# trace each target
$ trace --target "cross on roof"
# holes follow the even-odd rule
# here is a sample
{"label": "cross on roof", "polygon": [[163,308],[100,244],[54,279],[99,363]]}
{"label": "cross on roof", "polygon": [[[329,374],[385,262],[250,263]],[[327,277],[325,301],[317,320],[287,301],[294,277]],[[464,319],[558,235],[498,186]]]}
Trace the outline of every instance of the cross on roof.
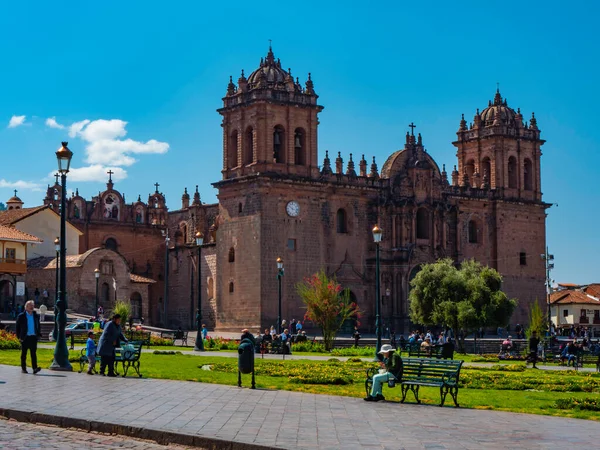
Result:
{"label": "cross on roof", "polygon": [[155,192],[158,193],[158,187],[160,186],[158,182],[157,182],[154,184],[155,188]]}
{"label": "cross on roof", "polygon": [[413,124],[415,123],[413,122],[412,121],[410,125],[409,123],[409,127],[411,128],[411,135],[414,136],[414,128],[417,126]]}
{"label": "cross on roof", "polygon": [[109,171],[106,173],[109,174],[109,182],[112,182],[112,174],[114,174],[114,173],[110,168]]}
{"label": "cross on roof", "polygon": [[267,39],[269,40],[269,46],[271,49],[272,45],[272,40],[271,39]]}
{"label": "cross on roof", "polygon": [[59,174],[57,173],[55,173],[55,183],[58,184],[58,182]]}
{"label": "cross on roof", "polygon": [[15,188],[14,192],[14,196],[17,197],[17,191]]}

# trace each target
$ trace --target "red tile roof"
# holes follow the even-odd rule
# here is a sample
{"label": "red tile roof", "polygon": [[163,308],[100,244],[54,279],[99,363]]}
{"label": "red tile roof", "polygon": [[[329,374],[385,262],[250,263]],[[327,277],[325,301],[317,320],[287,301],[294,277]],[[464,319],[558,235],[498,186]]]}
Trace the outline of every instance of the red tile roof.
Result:
{"label": "red tile roof", "polygon": [[38,238],[30,234],[16,229],[16,228],[0,225],[0,240],[14,241],[18,242],[35,243],[39,243],[43,241]]}
{"label": "red tile roof", "polygon": [[566,289],[553,292],[550,296],[550,304],[591,304],[600,306],[600,298],[597,297],[578,289]]}
{"label": "red tile roof", "polygon": [[131,282],[135,283],[139,283],[150,284],[156,283],[156,281],[139,275],[131,273],[130,278]]}
{"label": "red tile roof", "polygon": [[16,209],[8,210],[0,212],[0,225],[12,225],[23,219],[32,215],[50,206],[45,205],[40,206],[28,208]]}

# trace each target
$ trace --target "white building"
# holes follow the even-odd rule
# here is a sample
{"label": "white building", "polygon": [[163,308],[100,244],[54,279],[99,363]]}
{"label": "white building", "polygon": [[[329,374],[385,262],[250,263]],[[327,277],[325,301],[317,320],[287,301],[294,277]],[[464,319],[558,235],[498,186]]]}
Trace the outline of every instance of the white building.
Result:
{"label": "white building", "polygon": [[567,284],[559,284],[559,289],[550,295],[550,302],[551,320],[554,324],[557,330],[568,329],[572,327],[590,328],[592,337],[600,337],[600,284],[581,285]]}

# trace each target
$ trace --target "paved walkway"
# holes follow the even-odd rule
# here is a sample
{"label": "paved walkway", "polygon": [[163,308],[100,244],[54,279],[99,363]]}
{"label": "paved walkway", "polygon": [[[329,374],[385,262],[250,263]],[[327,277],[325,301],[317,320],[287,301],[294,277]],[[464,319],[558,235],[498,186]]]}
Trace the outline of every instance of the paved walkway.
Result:
{"label": "paved walkway", "polygon": [[0,365],[0,413],[7,410],[25,411],[30,419],[33,413],[69,418],[85,423],[97,421],[125,430],[135,428],[236,442],[239,448],[252,448],[252,444],[285,449],[433,449],[503,449],[596,448],[600,439],[599,422],[554,417],[409,404],[402,405],[389,402],[367,403],[361,399],[283,391],[253,390],[220,385],[166,380],[104,377],[73,373],[60,373],[44,370],[38,375],[22,375],[18,367]]}
{"label": "paved walkway", "polygon": [[75,449],[108,450],[115,449],[150,450],[185,449],[185,447],[171,445],[167,446],[157,444],[153,442],[140,440],[121,436],[113,436],[96,433],[90,433],[70,429],[66,430],[61,428],[4,420],[0,420],[0,449],[21,449],[28,448],[51,449]]}

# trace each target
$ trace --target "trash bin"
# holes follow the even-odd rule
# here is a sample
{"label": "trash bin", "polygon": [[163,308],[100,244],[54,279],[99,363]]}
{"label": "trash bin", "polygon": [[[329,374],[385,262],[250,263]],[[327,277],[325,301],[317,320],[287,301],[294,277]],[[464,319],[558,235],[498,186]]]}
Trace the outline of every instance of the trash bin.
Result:
{"label": "trash bin", "polygon": [[251,388],[254,389],[255,387],[254,362],[254,355],[255,347],[253,342],[249,339],[243,339],[240,344],[238,348],[238,387],[241,387],[241,374],[252,374],[252,383]]}

